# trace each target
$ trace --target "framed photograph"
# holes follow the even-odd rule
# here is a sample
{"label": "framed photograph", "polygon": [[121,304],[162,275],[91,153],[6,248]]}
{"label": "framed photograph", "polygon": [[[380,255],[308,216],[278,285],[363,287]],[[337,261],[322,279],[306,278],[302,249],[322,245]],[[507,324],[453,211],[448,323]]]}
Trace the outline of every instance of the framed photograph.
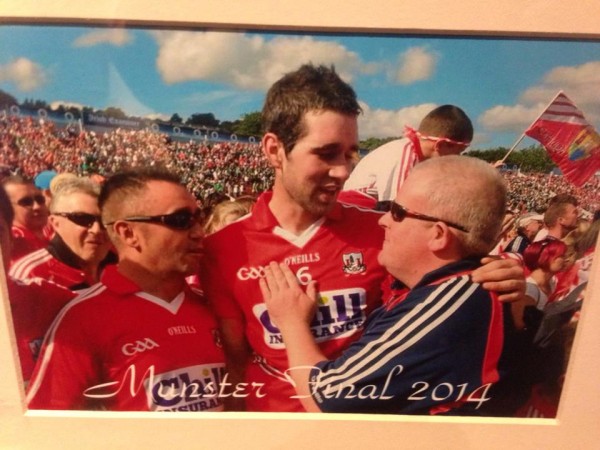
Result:
{"label": "framed photograph", "polygon": [[[397,35],[405,38],[442,40],[446,37],[464,37],[490,42],[496,38],[515,38],[530,43],[525,52],[544,52],[548,66],[544,88],[549,92],[554,86],[548,77],[561,75],[548,47],[537,40],[550,39],[553,51],[571,52],[563,66],[584,65],[573,54],[589,54],[590,71],[582,70],[569,80],[581,89],[574,78],[590,76],[588,105],[597,120],[600,114],[600,24],[600,6],[593,0],[567,3],[559,0],[523,3],[516,0],[499,2],[469,0],[454,4],[439,0],[417,1],[376,0],[370,3],[335,0],[308,0],[291,4],[268,0],[251,2],[178,0],[175,4],[153,4],[139,0],[105,0],[86,5],[76,2],[24,1],[11,3],[0,0],[0,28],[34,26],[78,31],[79,47],[125,43],[134,29],[138,40],[143,30],[152,29],[154,46],[164,44],[163,62],[145,56],[131,57],[131,64],[137,65],[142,77],[152,77],[155,70],[160,71],[163,81],[171,86],[170,95],[183,99],[193,93],[172,88],[175,83],[184,84],[206,68],[193,63],[195,58],[215,58],[212,53],[168,54],[164,40],[170,30],[225,30],[240,38],[224,44],[234,48],[225,58],[252,58],[251,45],[268,45],[274,37],[313,32],[321,52],[328,52],[339,71],[353,70],[380,74],[369,82],[382,84],[374,95],[384,96],[392,76],[397,88],[427,78],[426,66],[438,63],[441,57],[431,46],[414,44],[412,53],[395,53],[393,57],[420,60],[419,71],[404,64],[401,70],[394,71],[397,61],[367,62],[350,47],[334,42],[333,32],[350,39],[370,36],[374,40]],[[556,419],[437,417],[342,414],[245,413],[142,413],[51,411],[26,410],[4,273],[0,270],[0,365],[3,369],[0,387],[0,448],[128,448],[159,447],[180,448],[292,448],[316,445],[331,448],[356,448],[375,444],[382,448],[556,448],[597,446],[600,439],[600,388],[596,379],[600,369],[600,304],[600,263],[596,257],[577,330]],[[219,77],[229,76],[231,85],[251,85],[250,94],[242,98],[240,92],[214,93],[214,112],[226,115],[239,110],[238,116],[260,109],[268,80],[256,80],[261,72],[233,74],[224,66],[206,79],[215,84]],[[105,72],[93,75],[81,70],[80,84],[104,83],[117,104],[137,116],[149,115],[157,109],[139,102],[120,78],[119,71],[107,63]],[[11,68],[0,62],[0,81],[42,83],[45,76],[56,76],[59,57],[51,57],[56,36],[45,43],[48,73],[32,64]],[[454,53],[444,61],[450,76],[476,77],[475,82],[485,83],[487,72],[460,73],[466,58],[480,58],[483,69],[488,56]],[[489,147],[511,144],[513,136],[500,126],[489,125],[487,132],[475,136]],[[504,105],[507,109],[475,111],[479,118],[488,113],[488,121],[509,122],[522,110]],[[528,90],[524,75],[515,70],[513,79],[500,86],[489,83],[490,97],[496,89]],[[392,107],[381,107],[376,113],[389,115],[377,125],[383,130],[387,122],[415,120],[408,110],[392,117]],[[164,114],[197,112],[190,105],[180,109],[160,110]],[[302,50],[292,46],[279,56],[294,59],[294,52]],[[208,133],[190,131],[190,138],[210,139]],[[170,126],[169,134],[184,134],[184,127]],[[188,57],[190,69],[188,75],[182,70]],[[458,93],[447,98],[472,98]],[[37,39],[44,39],[44,33],[30,34]],[[271,33],[270,39],[263,39],[259,33]],[[83,103],[86,89],[79,89],[81,99]],[[357,81],[358,91],[368,89]],[[87,121],[101,120],[90,115]],[[0,53],[6,48],[0,40]],[[375,126],[364,122],[360,126]]]}

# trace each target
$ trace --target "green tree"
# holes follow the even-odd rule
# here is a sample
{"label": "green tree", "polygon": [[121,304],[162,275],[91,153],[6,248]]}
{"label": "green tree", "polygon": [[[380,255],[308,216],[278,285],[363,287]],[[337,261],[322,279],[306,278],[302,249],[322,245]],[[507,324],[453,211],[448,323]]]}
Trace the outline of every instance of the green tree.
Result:
{"label": "green tree", "polygon": [[104,115],[118,119],[123,119],[127,118],[127,116],[120,108],[114,107],[109,107],[102,111],[101,111]]}
{"label": "green tree", "polygon": [[214,128],[218,127],[220,122],[218,119],[216,119],[213,113],[195,113],[188,118],[185,123],[186,125],[195,126],[204,126]]}
{"label": "green tree", "polygon": [[262,132],[261,125],[261,111],[256,111],[250,113],[244,114],[240,120],[233,126],[233,131],[237,134],[248,136],[260,136]]}
{"label": "green tree", "polygon": [[234,130],[235,126],[239,123],[239,120],[235,121],[221,121],[220,126],[219,126],[222,131],[230,133],[234,133],[235,131]]}
{"label": "green tree", "polygon": [[388,142],[393,140],[398,139],[398,137],[378,138],[371,137],[365,140],[359,142],[359,147],[365,150],[370,151]]}
{"label": "green tree", "polygon": [[183,123],[183,119],[181,117],[178,113],[174,113],[169,120],[170,123],[177,124],[181,124]]}
{"label": "green tree", "polygon": [[37,99],[36,100],[32,99],[25,99],[25,100],[22,105],[24,108],[32,109],[49,108],[49,105],[45,101]]}

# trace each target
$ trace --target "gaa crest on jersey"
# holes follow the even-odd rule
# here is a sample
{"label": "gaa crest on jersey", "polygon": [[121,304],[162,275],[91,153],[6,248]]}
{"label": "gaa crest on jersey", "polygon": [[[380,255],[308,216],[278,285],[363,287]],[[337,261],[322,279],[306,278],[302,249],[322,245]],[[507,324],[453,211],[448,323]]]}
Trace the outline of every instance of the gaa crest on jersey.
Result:
{"label": "gaa crest on jersey", "polygon": [[364,258],[362,252],[354,252],[352,253],[346,253],[342,255],[343,261],[343,272],[347,274],[358,274],[366,272],[366,266],[364,262]]}

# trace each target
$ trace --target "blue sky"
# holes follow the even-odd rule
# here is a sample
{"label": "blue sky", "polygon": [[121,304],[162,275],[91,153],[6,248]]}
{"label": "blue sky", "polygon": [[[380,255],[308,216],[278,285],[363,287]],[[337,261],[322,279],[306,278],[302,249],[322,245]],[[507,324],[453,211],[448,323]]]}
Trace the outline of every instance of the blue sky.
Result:
{"label": "blue sky", "polygon": [[[0,25],[0,88],[22,101],[27,98],[41,99],[51,103],[86,105],[99,109],[115,105],[131,115],[168,118],[177,111],[184,119],[196,112],[212,112],[219,120],[235,120],[245,113],[260,110],[267,87],[283,74],[306,62],[334,64],[342,76],[354,86],[364,110],[359,122],[360,138],[399,136],[405,124],[417,126],[420,119],[435,106],[450,102],[462,107],[473,120],[476,132],[472,148],[510,147],[560,89],[576,103],[596,129],[600,124],[600,41],[450,38],[425,36],[303,34],[94,28],[88,27]],[[534,143],[527,138],[521,146]]]}

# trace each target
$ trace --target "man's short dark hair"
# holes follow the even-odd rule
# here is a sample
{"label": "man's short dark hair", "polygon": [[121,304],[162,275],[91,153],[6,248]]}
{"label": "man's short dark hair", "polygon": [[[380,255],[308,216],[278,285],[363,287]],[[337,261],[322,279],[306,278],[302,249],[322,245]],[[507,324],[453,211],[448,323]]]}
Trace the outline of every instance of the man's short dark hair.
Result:
{"label": "man's short dark hair", "polygon": [[1,181],[2,186],[5,186],[9,184],[18,185],[34,185],[35,187],[34,181],[30,178],[25,177],[21,175],[11,175],[2,179],[2,183]]}
{"label": "man's short dark hair", "polygon": [[573,195],[565,193],[561,194],[558,194],[552,197],[549,201],[549,205],[562,203],[566,204],[570,204],[574,206],[578,206],[578,199]]}
{"label": "man's short dark hair", "polygon": [[138,195],[145,190],[148,182],[153,181],[163,181],[181,185],[181,181],[179,177],[163,168],[150,168],[144,169],[127,171],[116,173],[110,177],[103,183],[98,200],[98,204],[101,211],[104,223],[109,222],[116,219],[111,217],[107,219],[105,216],[105,206],[109,201],[112,204],[125,202],[129,197]]}
{"label": "man's short dark hair", "polygon": [[438,137],[443,137],[451,139],[455,141],[464,142],[471,142],[473,137],[473,128],[471,120],[462,109],[454,105],[442,105],[429,112],[421,121],[418,131],[423,134]]}
{"label": "man's short dark hair", "polygon": [[326,110],[348,115],[357,116],[361,111],[354,89],[339,77],[333,66],[330,68],[322,65],[316,67],[311,64],[302,65],[297,71],[288,73],[272,85],[267,94],[262,112],[262,125],[264,133],[274,133],[284,145],[285,150],[288,154],[305,132],[304,115],[308,112],[313,111]]}

